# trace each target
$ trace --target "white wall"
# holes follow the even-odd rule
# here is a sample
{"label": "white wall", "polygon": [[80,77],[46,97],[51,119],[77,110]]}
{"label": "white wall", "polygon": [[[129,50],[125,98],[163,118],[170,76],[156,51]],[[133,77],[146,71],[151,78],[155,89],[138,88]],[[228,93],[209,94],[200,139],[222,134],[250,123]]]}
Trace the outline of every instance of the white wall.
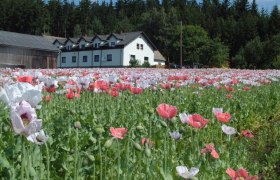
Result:
{"label": "white wall", "polygon": [[[93,66],[92,61],[93,63],[92,54],[93,51],[80,51],[79,54],[79,61],[78,66],[81,67],[89,67]],[[83,62],[83,56],[87,56],[87,62]]]}
{"label": "white wall", "polygon": [[[148,43],[145,38],[141,35],[139,37],[134,40],[124,47],[124,54],[123,65],[125,66],[129,66],[130,57],[131,55],[135,55],[135,58],[138,59],[141,66],[144,62],[144,57],[148,57],[150,65],[155,65],[158,63],[154,62],[154,53],[152,48]],[[140,44],[143,44],[143,51],[141,48]],[[139,49],[137,49],[137,44],[139,44]]]}
{"label": "white wall", "polygon": [[[59,65],[61,65],[61,67],[78,67],[78,59],[79,51],[75,51],[77,52],[62,52],[60,58],[57,63]],[[72,56],[76,56],[76,63],[72,63]],[[61,60],[62,62],[62,57],[66,57],[66,63],[62,63]]]}
{"label": "white wall", "polygon": [[[71,67],[99,67],[103,66],[105,67],[118,66],[122,66],[123,49],[107,49],[105,50],[101,50],[85,51],[65,52],[61,52],[57,59],[57,66],[62,68]],[[107,61],[107,56],[108,54],[112,54],[112,61]],[[94,63],[94,59],[95,55],[99,55],[99,61]],[[76,56],[77,61],[76,63],[72,63],[72,56]],[[83,56],[87,56],[87,62],[83,62]],[[62,63],[62,57],[66,57],[66,63]]]}

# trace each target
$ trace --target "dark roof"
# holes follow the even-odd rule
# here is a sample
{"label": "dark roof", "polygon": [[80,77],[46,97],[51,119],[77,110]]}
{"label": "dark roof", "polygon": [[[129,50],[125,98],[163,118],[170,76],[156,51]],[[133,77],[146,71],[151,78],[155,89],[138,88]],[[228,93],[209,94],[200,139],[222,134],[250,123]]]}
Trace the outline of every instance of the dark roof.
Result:
{"label": "dark roof", "polygon": [[0,31],[0,45],[6,46],[10,46],[22,48],[33,49],[48,51],[58,51],[58,49],[51,43],[42,36],[39,36],[24,34],[17,33],[5,31]]}
{"label": "dark roof", "polygon": [[70,41],[75,44],[77,44],[79,39],[80,38],[68,38],[65,42],[64,44],[67,44],[68,41]]}
{"label": "dark roof", "polygon": [[91,42],[92,38],[87,36],[83,36],[79,38],[77,42],[79,43],[83,38],[86,42]]}
{"label": "dark roof", "polygon": [[156,47],[150,40],[144,32],[140,31],[136,32],[123,33],[119,34],[114,34],[117,38],[123,40],[121,41],[116,45],[124,45],[124,46],[128,45],[128,44],[139,36],[141,35],[145,37],[145,38],[155,51],[157,49]]}
{"label": "dark roof", "polygon": [[[82,38],[89,42],[92,41],[97,38],[101,40],[106,42],[101,46],[106,46],[104,45],[109,44],[105,41],[109,40],[110,37],[113,36],[122,41],[115,45],[118,46],[125,46],[127,45],[139,36],[142,35],[148,42],[152,47],[155,50],[157,50],[156,46],[154,45],[144,32],[140,31],[136,31],[138,32],[132,32],[116,34],[114,33],[107,35],[100,35],[96,34],[91,40],[89,37],[82,37],[78,39],[76,38],[69,38],[63,43],[64,45],[69,41],[70,41],[75,44],[79,43],[79,42]],[[58,41],[58,39],[55,40]],[[55,43],[55,42],[56,41],[52,42]]]}
{"label": "dark roof", "polygon": [[102,41],[106,41],[108,36],[110,35],[97,35],[99,34],[95,35],[92,39],[93,42],[94,40],[94,39],[98,38]]}

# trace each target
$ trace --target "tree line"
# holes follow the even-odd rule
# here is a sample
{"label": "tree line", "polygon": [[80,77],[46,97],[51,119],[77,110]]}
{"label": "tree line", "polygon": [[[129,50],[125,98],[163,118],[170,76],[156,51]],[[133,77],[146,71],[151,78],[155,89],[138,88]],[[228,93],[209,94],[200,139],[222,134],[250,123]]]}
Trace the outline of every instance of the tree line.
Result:
{"label": "tree line", "polygon": [[183,37],[183,64],[190,65],[194,63],[202,65],[206,67],[219,67],[248,68],[252,69],[259,68],[263,69],[270,68],[280,68],[280,11],[276,5],[270,13],[263,9],[259,11],[258,6],[255,0],[250,3],[249,0],[204,0],[200,3],[194,0],[121,0],[106,2],[93,2],[90,0],[83,0],[77,5],[66,0],[50,0],[46,2],[42,0],[1,0],[0,5],[0,29],[8,31],[39,35],[43,34],[62,37],[78,37],[82,35],[88,36],[92,36],[96,34],[102,34],[117,33],[135,31],[144,31],[169,62],[178,64],[180,59],[180,36],[181,30]]}

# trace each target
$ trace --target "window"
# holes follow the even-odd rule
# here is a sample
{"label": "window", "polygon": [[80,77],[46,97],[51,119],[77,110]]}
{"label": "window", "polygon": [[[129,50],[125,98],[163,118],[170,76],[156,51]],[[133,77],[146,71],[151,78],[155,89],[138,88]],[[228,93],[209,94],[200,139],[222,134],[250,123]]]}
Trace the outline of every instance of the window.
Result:
{"label": "window", "polygon": [[94,46],[95,48],[99,48],[100,47],[100,43],[95,43]]}
{"label": "window", "polygon": [[72,63],[76,63],[76,56],[72,56]]}
{"label": "window", "polygon": [[130,60],[135,60],[135,58],[136,60],[135,55],[130,55]]}
{"label": "window", "polygon": [[85,45],[83,45],[85,44],[81,45],[81,49],[85,49]]}
{"label": "window", "polygon": [[141,44],[141,50],[143,50],[143,44]]}
{"label": "window", "polygon": [[137,49],[139,49],[139,44],[137,44]]}
{"label": "window", "polygon": [[71,45],[69,45],[68,47],[67,45],[67,50],[71,50]]}
{"label": "window", "polygon": [[99,55],[94,55],[94,62],[99,62]]}
{"label": "window", "polygon": [[112,61],[112,54],[107,54],[107,61]]}
{"label": "window", "polygon": [[115,47],[115,42],[111,42],[111,47]]}
{"label": "window", "polygon": [[148,62],[149,61],[149,57],[144,57],[144,62]]}
{"label": "window", "polygon": [[83,56],[83,62],[87,62],[87,56]]}
{"label": "window", "polygon": [[62,57],[61,62],[62,63],[66,63],[66,57]]}

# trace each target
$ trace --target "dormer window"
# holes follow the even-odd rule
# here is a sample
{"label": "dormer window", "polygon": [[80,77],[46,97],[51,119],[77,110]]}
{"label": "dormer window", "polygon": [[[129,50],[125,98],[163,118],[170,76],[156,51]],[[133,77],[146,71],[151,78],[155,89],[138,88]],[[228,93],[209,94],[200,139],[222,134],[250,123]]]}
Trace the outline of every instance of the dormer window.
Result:
{"label": "dormer window", "polygon": [[67,50],[71,50],[72,48],[71,44],[70,46],[69,44],[67,47]]}
{"label": "dormer window", "polygon": [[137,49],[139,49],[139,44],[137,42]]}
{"label": "dormer window", "polygon": [[94,46],[95,48],[99,48],[100,44],[101,43],[95,43]]}
{"label": "dormer window", "polygon": [[83,43],[81,46],[81,49],[85,49],[85,45]]}
{"label": "dormer window", "polygon": [[111,47],[115,47],[115,42],[111,42]]}

